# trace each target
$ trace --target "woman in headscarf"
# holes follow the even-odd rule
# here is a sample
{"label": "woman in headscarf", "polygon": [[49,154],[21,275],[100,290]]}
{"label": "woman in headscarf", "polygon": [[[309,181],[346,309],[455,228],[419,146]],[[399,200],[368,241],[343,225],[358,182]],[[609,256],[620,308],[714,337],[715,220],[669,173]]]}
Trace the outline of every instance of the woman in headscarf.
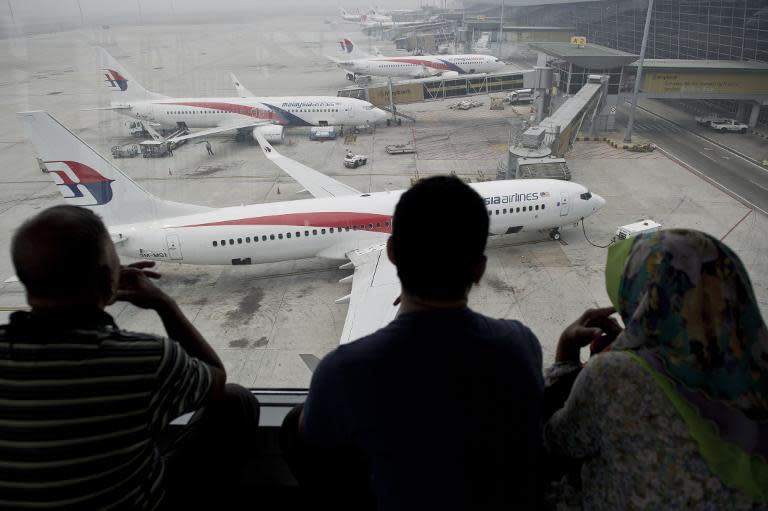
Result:
{"label": "woman in headscarf", "polygon": [[[760,313],[748,275],[739,258],[721,242],[701,232],[686,230],[665,230],[622,242],[611,251],[606,271],[608,292],[626,327],[609,347],[591,359],[578,375],[565,405],[551,417],[544,427],[544,443],[551,453],[581,460],[581,488],[564,492],[570,502],[591,510],[647,509],[768,510],[768,331]],[[611,309],[589,311],[565,332],[559,342],[557,362],[547,373],[550,385],[580,369],[579,347],[598,340]]]}

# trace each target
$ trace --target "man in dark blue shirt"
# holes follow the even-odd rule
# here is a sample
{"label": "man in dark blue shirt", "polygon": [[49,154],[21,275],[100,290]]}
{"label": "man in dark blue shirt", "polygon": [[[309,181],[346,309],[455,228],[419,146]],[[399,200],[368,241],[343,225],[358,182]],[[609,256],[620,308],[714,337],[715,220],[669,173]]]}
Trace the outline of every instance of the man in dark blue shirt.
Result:
{"label": "man in dark blue shirt", "polygon": [[[480,281],[486,266],[485,248],[489,221],[483,199],[458,178],[439,176],[420,181],[401,197],[393,216],[393,231],[387,247],[389,259],[396,265],[402,288],[399,316],[383,329],[329,353],[315,371],[301,416],[287,419],[285,428],[299,427],[302,445],[286,443],[288,457],[300,482],[321,492],[329,500],[361,494],[359,484],[370,485],[378,509],[528,509],[536,507],[540,411],[543,384],[541,346],[529,329],[517,321],[490,319],[466,307],[470,287]],[[371,470],[361,477],[361,466]]]}

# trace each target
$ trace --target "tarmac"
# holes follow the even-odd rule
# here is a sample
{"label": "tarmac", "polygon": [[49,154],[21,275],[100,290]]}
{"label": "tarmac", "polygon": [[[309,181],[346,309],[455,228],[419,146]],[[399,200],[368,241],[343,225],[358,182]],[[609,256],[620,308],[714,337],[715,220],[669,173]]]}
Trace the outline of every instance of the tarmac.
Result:
{"label": "tarmac", "polygon": [[[350,83],[323,55],[333,55],[345,27],[324,23],[321,17],[254,20],[249,24],[112,27],[0,40],[0,162],[0,322],[5,322],[13,309],[26,306],[22,285],[1,282],[15,273],[8,257],[11,233],[24,219],[62,200],[53,185],[39,171],[30,145],[24,139],[13,115],[19,110],[46,109],[106,156],[113,145],[135,142],[126,132],[125,119],[110,111],[80,111],[110,103],[91,44],[106,45],[148,89],[175,96],[234,96],[228,74],[231,70],[255,94],[332,94]],[[344,261],[308,260],[239,267],[160,265],[162,287],[174,297],[224,360],[231,381],[258,388],[306,388],[311,376],[311,363],[337,346],[348,306],[333,301],[349,293],[349,284],[337,282],[351,273],[338,268]],[[280,152],[363,191],[406,189],[415,177],[451,172],[472,181],[494,177],[501,163],[506,161],[506,143],[525,125],[527,106],[491,112],[489,98],[477,97],[485,105],[466,111],[449,110],[454,100],[405,105],[398,108],[418,121],[397,126],[378,125],[373,134],[358,134],[355,141],[311,142],[306,129],[291,129]],[[648,217],[667,227],[697,228],[725,240],[743,260],[750,273],[763,315],[768,309],[768,220],[662,153],[629,153],[600,142],[577,142],[567,157],[574,179],[607,199],[607,207],[585,221],[586,236],[597,246],[609,243],[618,226]],[[588,243],[581,226],[564,231],[561,242],[552,242],[544,232],[495,237],[489,241],[487,275],[470,296],[470,307],[490,316],[519,319],[534,331],[543,345],[545,365],[552,363],[558,334],[587,308],[608,305],[603,276],[606,250]],[[114,160],[117,165],[154,195],[171,200],[221,206],[307,198],[299,186],[266,159],[252,142],[237,143],[231,135],[210,138],[216,156],[209,158],[203,145],[192,142],[175,150],[172,158]],[[157,315],[120,303],[108,309],[124,329],[164,333]],[[353,170],[342,167],[345,148],[370,156],[368,165]],[[414,142],[417,154],[387,155],[385,145]],[[368,42],[360,33],[351,33],[360,45],[377,44],[385,54],[395,54],[389,42]],[[453,240],[448,240],[429,257],[441,257]]]}

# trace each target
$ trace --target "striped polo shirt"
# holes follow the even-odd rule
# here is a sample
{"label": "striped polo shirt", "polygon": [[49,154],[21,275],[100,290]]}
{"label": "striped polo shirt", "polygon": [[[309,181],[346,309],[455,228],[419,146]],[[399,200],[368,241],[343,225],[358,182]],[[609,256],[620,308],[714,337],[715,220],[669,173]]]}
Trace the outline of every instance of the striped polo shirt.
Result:
{"label": "striped polo shirt", "polygon": [[163,497],[163,461],[155,441],[160,430],[176,417],[198,407],[208,394],[212,384],[211,370],[205,363],[187,354],[177,342],[159,337],[121,331],[106,312],[95,308],[91,311],[41,317],[27,312],[14,312],[8,325],[0,326],[0,509],[43,509],[68,510],[125,509],[150,510],[158,507]]}

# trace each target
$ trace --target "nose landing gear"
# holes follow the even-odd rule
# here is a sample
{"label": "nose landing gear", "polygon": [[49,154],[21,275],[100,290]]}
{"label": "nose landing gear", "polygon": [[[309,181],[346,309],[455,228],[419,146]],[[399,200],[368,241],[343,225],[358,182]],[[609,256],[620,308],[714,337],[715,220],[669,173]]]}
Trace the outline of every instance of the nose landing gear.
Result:
{"label": "nose landing gear", "polygon": [[560,240],[561,236],[561,234],[558,227],[550,231],[549,236],[552,240],[556,241]]}

